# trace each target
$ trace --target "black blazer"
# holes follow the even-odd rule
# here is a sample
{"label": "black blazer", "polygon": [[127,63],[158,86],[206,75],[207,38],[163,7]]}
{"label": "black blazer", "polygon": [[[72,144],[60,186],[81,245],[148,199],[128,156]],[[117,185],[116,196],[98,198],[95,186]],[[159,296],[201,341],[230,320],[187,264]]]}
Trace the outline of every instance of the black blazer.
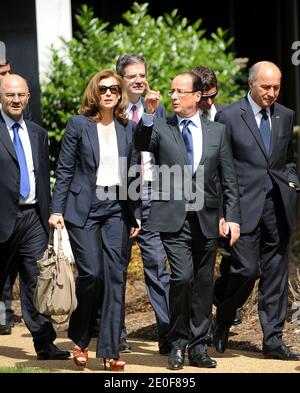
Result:
{"label": "black blazer", "polygon": [[259,130],[251,106],[246,96],[239,101],[226,107],[217,113],[216,120],[226,125],[226,130],[231,141],[234,160],[239,186],[242,219],[241,232],[248,233],[254,230],[260,220],[266,195],[266,189],[265,187],[268,173],[279,188],[289,226],[292,226],[295,215],[296,191],[287,184],[290,182],[298,183],[292,147],[293,129],[293,112],[289,109],[277,103],[271,107],[272,137],[271,142],[271,150],[270,157],[267,156]]}
{"label": "black blazer", "polygon": [[[0,178],[0,242],[5,242],[11,235],[15,225],[17,217],[19,201],[20,171],[16,153],[4,120],[0,113],[0,166],[2,170]],[[36,194],[42,223],[48,233],[49,229],[48,222],[49,216],[50,192],[50,175],[49,162],[48,139],[47,131],[36,124],[30,121],[25,120],[30,140],[35,171],[36,185]]]}
{"label": "black blazer", "polygon": [[[62,213],[67,221],[82,228],[87,220],[95,193],[96,187],[96,174],[99,164],[100,158],[98,134],[96,123],[83,115],[74,116],[69,119],[63,139],[56,172],[57,179],[52,198],[52,204],[51,211],[55,213]],[[131,179],[128,178],[128,170],[130,165],[136,164],[139,154],[133,154],[132,147],[132,136],[136,126],[134,122],[128,121],[127,125],[123,125],[119,121],[115,120],[115,125],[118,144],[119,157],[125,157],[126,161],[125,166],[121,168],[122,184],[128,185]],[[140,219],[140,201],[135,201],[125,200],[129,220],[128,224],[134,227],[138,227],[135,217]]]}
{"label": "black blazer", "polygon": [[[204,188],[202,189],[203,207],[197,211],[201,228],[207,238],[218,238],[219,206],[215,177],[218,170],[219,172],[223,189],[225,208],[225,216],[228,221],[239,223],[240,218],[238,190],[229,139],[226,138],[225,127],[218,123],[201,118],[203,141],[203,151],[199,167],[196,172],[200,171],[202,165],[204,169]],[[163,119],[154,119],[153,127],[146,127],[140,122],[137,128],[135,139],[136,149],[150,151],[155,154],[156,162],[159,166],[165,165],[169,168],[177,164],[181,169],[188,165],[186,150],[176,115]],[[170,193],[159,181],[156,187],[149,217],[146,225],[150,230],[162,232],[177,232],[182,226],[186,216],[186,201],[182,198],[178,199],[174,195],[182,193],[182,188],[190,188],[191,184],[171,179],[170,186]]]}

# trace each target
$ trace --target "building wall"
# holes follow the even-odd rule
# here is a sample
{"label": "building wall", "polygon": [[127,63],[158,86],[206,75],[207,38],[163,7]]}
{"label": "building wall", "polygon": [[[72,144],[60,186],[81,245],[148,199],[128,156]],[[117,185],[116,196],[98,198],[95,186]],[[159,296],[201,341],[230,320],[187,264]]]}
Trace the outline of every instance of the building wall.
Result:
{"label": "building wall", "polygon": [[28,0],[16,3],[11,1],[0,4],[0,10],[1,19],[0,28],[0,40],[4,42],[6,46],[6,54],[12,66],[13,72],[21,75],[27,80],[31,92],[30,107],[32,114],[34,120],[41,124],[40,99],[40,90],[38,74],[38,63],[37,46],[36,25],[35,0]]}

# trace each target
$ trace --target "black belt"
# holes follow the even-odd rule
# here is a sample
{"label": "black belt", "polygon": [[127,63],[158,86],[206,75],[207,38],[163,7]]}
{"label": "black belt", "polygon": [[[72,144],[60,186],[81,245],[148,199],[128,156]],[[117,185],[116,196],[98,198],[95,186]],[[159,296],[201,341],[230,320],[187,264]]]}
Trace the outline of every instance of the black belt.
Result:
{"label": "black belt", "polygon": [[23,205],[19,205],[18,209],[19,211],[23,211],[31,209],[34,209],[35,208],[37,204],[21,204]]}

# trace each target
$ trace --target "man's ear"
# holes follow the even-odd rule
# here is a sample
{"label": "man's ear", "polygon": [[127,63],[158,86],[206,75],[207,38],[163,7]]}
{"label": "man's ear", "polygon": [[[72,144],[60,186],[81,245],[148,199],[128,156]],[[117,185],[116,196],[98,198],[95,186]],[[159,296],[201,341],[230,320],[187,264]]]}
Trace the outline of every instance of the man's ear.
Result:
{"label": "man's ear", "polygon": [[196,102],[200,102],[201,101],[202,93],[201,91],[197,91],[195,94],[196,98]]}
{"label": "man's ear", "polygon": [[248,80],[248,84],[250,92],[251,92],[253,86],[253,82],[250,80]]}

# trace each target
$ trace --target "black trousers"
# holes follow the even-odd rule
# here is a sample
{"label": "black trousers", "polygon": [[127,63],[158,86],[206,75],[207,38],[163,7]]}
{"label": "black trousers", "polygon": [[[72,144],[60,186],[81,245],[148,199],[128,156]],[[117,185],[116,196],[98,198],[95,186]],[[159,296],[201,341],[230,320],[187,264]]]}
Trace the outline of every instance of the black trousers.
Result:
{"label": "black trousers", "polygon": [[33,296],[39,271],[37,265],[37,260],[41,258],[47,246],[48,238],[47,234],[41,222],[37,208],[32,208],[25,210],[18,212],[16,224],[12,234],[8,241],[0,244],[0,295],[2,293],[5,282],[11,271],[17,270],[19,272],[20,284],[20,295],[23,319],[33,338],[35,348],[38,350],[44,346],[54,341],[56,337],[52,324],[47,317],[37,312],[33,304]]}
{"label": "black trousers", "polygon": [[263,344],[266,349],[274,349],[282,344],[282,332],[286,315],[288,295],[288,263],[289,229],[279,193],[275,189],[265,201],[260,222],[253,232],[248,234],[241,234],[240,238],[231,251],[232,257],[228,282],[223,300],[217,308],[217,320],[224,324],[231,325],[234,319],[236,309],[243,305],[251,293],[257,278],[259,277],[258,309],[260,321],[264,333]]}
{"label": "black trousers", "polygon": [[201,345],[205,345],[211,322],[211,315],[213,299],[213,278],[217,240],[215,239],[207,239],[203,234],[200,227],[196,213],[188,213],[187,217],[181,230],[175,233],[160,233],[171,267],[170,296],[170,328],[168,336],[168,340],[174,348],[184,348],[188,343],[190,349]]}

